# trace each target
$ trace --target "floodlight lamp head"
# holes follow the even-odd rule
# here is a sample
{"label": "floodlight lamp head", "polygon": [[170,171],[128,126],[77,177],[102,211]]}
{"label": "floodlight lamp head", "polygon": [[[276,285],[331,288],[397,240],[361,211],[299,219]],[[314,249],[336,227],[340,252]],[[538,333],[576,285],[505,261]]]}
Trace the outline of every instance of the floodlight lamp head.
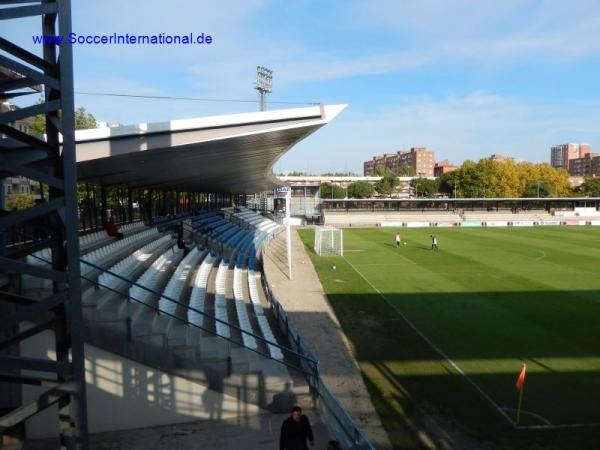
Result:
{"label": "floodlight lamp head", "polygon": [[257,66],[257,76],[255,84],[255,89],[263,93],[272,93],[272,79],[273,71],[265,67],[261,66]]}

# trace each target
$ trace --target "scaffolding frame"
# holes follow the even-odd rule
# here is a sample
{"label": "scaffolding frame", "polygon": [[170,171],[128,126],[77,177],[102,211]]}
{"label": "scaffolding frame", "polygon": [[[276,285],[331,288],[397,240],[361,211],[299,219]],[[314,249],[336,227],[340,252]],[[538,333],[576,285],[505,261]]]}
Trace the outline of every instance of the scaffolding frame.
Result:
{"label": "scaffolding frame", "polygon": [[[0,48],[7,56],[0,54],[0,65],[19,76],[0,80],[0,99],[8,99],[36,93],[35,86],[44,86],[43,100],[28,106],[0,113],[0,132],[7,137],[0,139],[0,178],[10,175],[20,175],[48,186],[50,197],[29,208],[8,212],[2,208],[0,218],[0,234],[25,224],[43,224],[49,238],[44,242],[32,242],[28,249],[13,250],[0,241],[0,271],[8,275],[10,282],[0,290],[0,303],[9,313],[0,315],[0,381],[15,391],[20,403],[0,417],[0,435],[13,432],[29,418],[56,405],[59,425],[57,429],[61,449],[88,449],[84,343],[81,297],[77,207],[73,73],[72,45],[57,45],[49,40],[43,43],[41,57],[0,36]],[[0,23],[39,16],[43,36],[68,36],[71,31],[71,0],[9,0],[8,5],[0,9]],[[52,360],[24,355],[22,342],[47,330],[53,332],[56,358]],[[22,274],[52,280],[54,292],[45,298],[35,299],[21,295],[19,285]],[[46,138],[30,135],[11,125],[16,121],[40,115],[45,115]],[[52,249],[52,269],[27,263],[22,257],[27,251],[32,252],[43,244]],[[26,386],[38,386],[39,393],[32,402],[24,403],[21,389]]]}

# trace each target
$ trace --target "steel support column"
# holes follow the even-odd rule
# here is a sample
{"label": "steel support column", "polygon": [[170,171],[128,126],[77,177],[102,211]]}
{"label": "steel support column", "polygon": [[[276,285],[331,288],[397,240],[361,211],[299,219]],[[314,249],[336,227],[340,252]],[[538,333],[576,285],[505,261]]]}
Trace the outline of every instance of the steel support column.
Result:
{"label": "steel support column", "polygon": [[127,206],[128,210],[127,211],[128,219],[128,223],[132,223],[134,219],[133,216],[133,208],[132,189],[129,187],[127,187]]}
{"label": "steel support column", "polygon": [[107,207],[107,192],[106,187],[102,186],[100,188],[101,200],[100,198],[101,204],[101,227],[105,227],[108,222]]}
{"label": "steel support column", "polygon": [[97,200],[97,194],[96,196],[97,190],[97,188],[94,184],[92,193],[93,199],[93,207],[94,221],[94,225],[95,231],[99,229],[98,219]]}
{"label": "steel support column", "polygon": [[[0,113],[0,131],[7,136],[0,148],[0,154],[6,163],[4,171],[46,184],[50,187],[48,200],[23,211],[0,213],[0,233],[29,223],[33,227],[43,222],[50,239],[52,270],[18,261],[28,243],[17,252],[8,249],[0,259],[0,270],[12,275],[11,284],[0,288],[0,303],[15,305],[14,311],[0,317],[10,335],[1,337],[0,348],[12,351],[11,356],[2,356],[1,368],[26,367],[33,372],[51,372],[56,385],[38,394],[33,403],[22,404],[0,418],[0,435],[14,431],[26,419],[43,411],[53,414],[49,406],[58,405],[57,428],[61,449],[88,449],[83,332],[80,280],[74,118],[73,67],[72,46],[57,45],[49,41],[41,45],[41,57],[1,37],[0,48],[3,52],[2,65],[9,70],[7,77],[14,82],[0,83],[0,100],[39,92],[43,85],[44,99],[39,104],[35,95],[30,105]],[[68,36],[72,29],[70,0],[11,0],[8,6],[0,9],[0,31],[9,20],[39,16],[42,34],[49,36]],[[54,336],[56,359],[33,359],[26,354],[21,342],[44,330],[50,330]],[[22,273],[53,280],[53,287],[46,297],[35,301],[13,293]],[[46,137],[28,135],[19,129],[16,123],[39,114],[45,115]],[[31,382],[33,375],[23,376],[18,369],[3,378],[18,389]],[[42,158],[31,164],[18,162],[13,156],[28,149],[40,151]],[[38,28],[23,32],[40,33]],[[24,7],[18,3],[30,3]],[[32,327],[24,332],[24,326]]]}

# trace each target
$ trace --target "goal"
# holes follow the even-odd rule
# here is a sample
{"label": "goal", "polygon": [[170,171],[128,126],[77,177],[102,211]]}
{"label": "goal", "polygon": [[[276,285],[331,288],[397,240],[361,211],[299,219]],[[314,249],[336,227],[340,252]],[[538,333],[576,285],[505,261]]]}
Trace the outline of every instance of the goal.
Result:
{"label": "goal", "polygon": [[315,236],[314,251],[320,256],[337,256],[335,255],[343,256],[343,231],[334,227],[328,226],[320,226],[315,228]]}

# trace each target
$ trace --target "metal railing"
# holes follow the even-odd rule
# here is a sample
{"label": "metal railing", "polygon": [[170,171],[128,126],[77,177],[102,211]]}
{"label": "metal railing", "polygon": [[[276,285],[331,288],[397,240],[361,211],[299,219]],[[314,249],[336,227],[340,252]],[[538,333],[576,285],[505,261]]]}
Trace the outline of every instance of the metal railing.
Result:
{"label": "metal railing", "polygon": [[[309,383],[311,387],[320,397],[327,414],[326,415],[334,418],[339,428],[343,432],[345,440],[351,443],[356,449],[375,450],[375,447],[371,444],[362,431],[326,385],[317,370],[309,379]],[[296,328],[283,307],[274,294],[270,285],[263,271],[263,285],[267,294],[267,298],[278,321],[280,328],[290,343],[292,348],[299,354],[307,357],[312,360],[318,361],[307,343]]]}
{"label": "metal railing", "polygon": [[[203,326],[191,322],[181,317],[162,310],[157,306],[151,305],[82,274],[82,278],[99,287],[115,292],[124,297],[157,312],[213,335],[298,371],[302,372],[306,377],[313,392],[320,398],[323,409],[323,415],[337,439],[357,450],[376,450],[336,397],[328,388],[319,374],[318,361],[308,344],[298,331],[285,310],[274,294],[263,269],[261,277],[266,297],[278,322],[280,329],[284,334],[290,344],[291,348],[286,347],[257,335],[190,306],[102,267],[80,258],[81,262],[101,272],[106,273],[126,283],[130,286],[136,286],[160,298],[164,299],[182,307],[187,311],[192,311],[202,316],[223,324],[243,334],[247,334],[266,344],[275,346],[286,354],[296,357],[300,362],[299,367],[283,360],[274,359],[270,355],[259,350],[251,348],[229,337],[223,336]],[[256,255],[274,239],[281,230],[274,230],[262,242]],[[34,254],[33,257],[45,263],[50,262]]]}
{"label": "metal railing", "polygon": [[[323,381],[317,370],[312,377],[308,378],[311,389],[317,394],[323,407],[323,416],[338,440],[346,443],[354,450],[375,450],[375,448],[336,397]],[[308,344],[298,331],[285,310],[274,294],[263,267],[261,277],[265,293],[281,329],[291,346],[298,354],[306,356],[311,360],[318,361]],[[263,242],[263,246],[272,241],[278,233]]]}
{"label": "metal railing", "polygon": [[[266,344],[280,349],[284,355],[289,355],[297,358],[301,361],[301,365],[297,366],[286,361],[273,358],[269,354],[247,346],[243,342],[239,342],[229,337],[220,335],[216,332],[205,327],[194,323],[174,314],[167,312],[154,305],[149,304],[130,295],[102,283],[82,274],[81,278],[92,283],[95,286],[115,292],[122,296],[158,313],[169,317],[223,339],[237,346],[241,347],[296,370],[303,373],[309,378],[314,377],[318,370],[318,362],[305,355],[299,353],[276,342],[268,340],[263,337],[243,329],[233,324],[219,319],[207,313],[138,283],[116,273],[81,258],[80,262],[94,269],[112,276],[126,283],[130,286],[135,286],[160,298],[166,300],[184,308],[186,312],[191,311],[216,322],[224,324],[231,329],[236,330],[241,334],[246,334]],[[31,255],[36,259],[47,264],[51,264],[51,262],[37,255]]]}

